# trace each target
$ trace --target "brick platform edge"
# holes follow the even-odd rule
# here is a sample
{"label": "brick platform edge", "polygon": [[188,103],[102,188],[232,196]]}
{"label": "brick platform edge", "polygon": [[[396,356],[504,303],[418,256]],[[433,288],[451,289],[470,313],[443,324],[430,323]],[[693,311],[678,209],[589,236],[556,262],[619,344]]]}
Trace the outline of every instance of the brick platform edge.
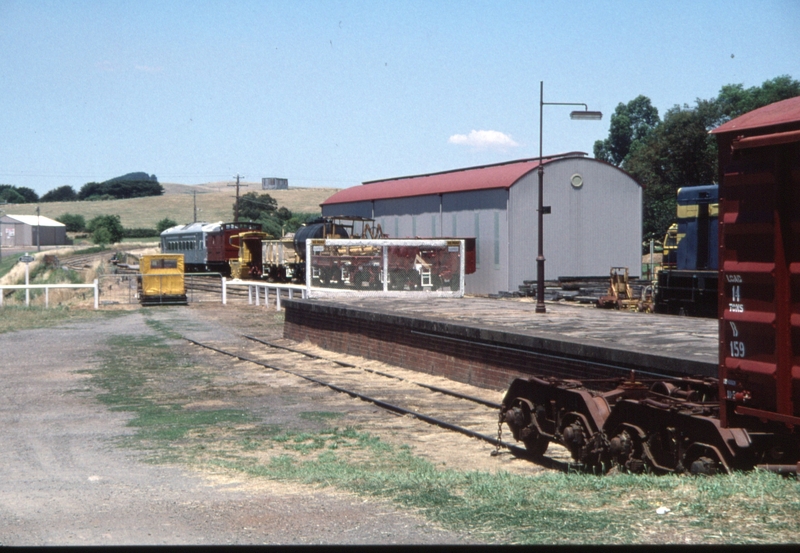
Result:
{"label": "brick platform edge", "polygon": [[608,347],[595,341],[570,339],[566,340],[557,335],[532,335],[515,333],[506,329],[464,325],[431,318],[411,317],[339,304],[309,300],[284,300],[285,316],[284,337],[299,342],[307,341],[328,350],[367,358],[409,369],[436,375],[488,389],[504,390],[514,378],[540,375],[579,379],[621,377],[633,369],[643,376],[653,373],[678,376],[689,375],[716,376],[718,366],[693,360],[672,358]]}

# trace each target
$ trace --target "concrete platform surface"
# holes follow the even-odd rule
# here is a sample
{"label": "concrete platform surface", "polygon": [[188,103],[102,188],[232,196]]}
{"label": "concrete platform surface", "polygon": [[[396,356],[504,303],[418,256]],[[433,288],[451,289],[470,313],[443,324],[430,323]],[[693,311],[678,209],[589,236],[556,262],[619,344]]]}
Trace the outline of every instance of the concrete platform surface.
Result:
{"label": "concrete platform surface", "polygon": [[718,320],[710,319],[617,311],[560,302],[547,303],[545,314],[535,314],[535,299],[493,299],[480,297],[450,298],[385,298],[349,295],[341,298],[317,299],[313,301],[342,305],[357,309],[483,328],[489,327],[514,334],[533,336],[565,342],[573,341],[605,348],[624,350],[674,359],[684,359],[711,365],[718,364]]}

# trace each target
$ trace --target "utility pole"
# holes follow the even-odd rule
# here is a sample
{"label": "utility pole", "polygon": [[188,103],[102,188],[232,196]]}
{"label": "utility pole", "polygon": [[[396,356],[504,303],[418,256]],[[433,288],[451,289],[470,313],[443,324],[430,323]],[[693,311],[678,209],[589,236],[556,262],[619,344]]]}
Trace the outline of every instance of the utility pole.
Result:
{"label": "utility pole", "polygon": [[[236,199],[234,211],[234,222],[238,222],[239,214],[239,196],[240,182],[240,178],[244,178],[237,174],[236,177],[236,181],[235,185],[233,184],[227,186],[236,186]],[[248,186],[246,185],[240,185],[243,186]]]}
{"label": "utility pole", "polygon": [[197,215],[196,196],[196,190],[194,190],[193,193],[193,199],[194,217],[194,221],[196,224],[197,220]]}
{"label": "utility pole", "polygon": [[41,251],[40,242],[40,233],[41,229],[40,222],[40,208],[38,205],[36,209],[37,217],[37,251]]}

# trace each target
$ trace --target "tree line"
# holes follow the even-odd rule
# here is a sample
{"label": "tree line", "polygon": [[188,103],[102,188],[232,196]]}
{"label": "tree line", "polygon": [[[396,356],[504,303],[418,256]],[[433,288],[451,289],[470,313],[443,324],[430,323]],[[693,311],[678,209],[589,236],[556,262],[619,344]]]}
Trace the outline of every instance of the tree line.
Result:
{"label": "tree line", "polygon": [[132,198],[162,195],[164,191],[156,176],[141,172],[127,174],[101,183],[93,182],[85,183],[77,193],[71,185],[60,186],[39,197],[35,191],[27,187],[19,187],[8,184],[0,184],[0,202],[13,203],[33,203],[56,202],[91,201]]}
{"label": "tree line", "polygon": [[593,149],[595,158],[606,161],[625,170],[644,186],[643,215],[643,239],[661,240],[676,217],[677,190],[682,187],[717,183],[717,153],[716,140],[708,132],[729,120],[765,105],[800,95],[800,82],[786,75],[765,81],[761,86],[746,88],[741,84],[724,85],[715,99],[696,99],[694,105],[677,105],[667,110],[662,119],[648,97],[641,95],[625,104],[619,103],[611,117],[608,138],[596,141]]}

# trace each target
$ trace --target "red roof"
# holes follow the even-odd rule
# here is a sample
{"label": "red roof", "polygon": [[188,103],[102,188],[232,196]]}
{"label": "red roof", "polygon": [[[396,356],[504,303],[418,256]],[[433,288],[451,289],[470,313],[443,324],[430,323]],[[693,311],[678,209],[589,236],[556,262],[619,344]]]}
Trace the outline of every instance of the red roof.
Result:
{"label": "red roof", "polygon": [[796,97],[770,104],[747,113],[724,124],[711,131],[714,134],[741,131],[758,128],[768,127],[790,123],[800,122],[800,97]]}
{"label": "red roof", "polygon": [[[490,189],[508,189],[523,176],[538,167],[540,158],[532,158],[491,165],[461,169],[437,173],[366,182],[361,185],[344,189],[325,200],[321,205],[325,205],[439,194]],[[585,156],[586,154],[578,152],[572,152],[567,154],[543,158],[543,164],[566,157]]]}

